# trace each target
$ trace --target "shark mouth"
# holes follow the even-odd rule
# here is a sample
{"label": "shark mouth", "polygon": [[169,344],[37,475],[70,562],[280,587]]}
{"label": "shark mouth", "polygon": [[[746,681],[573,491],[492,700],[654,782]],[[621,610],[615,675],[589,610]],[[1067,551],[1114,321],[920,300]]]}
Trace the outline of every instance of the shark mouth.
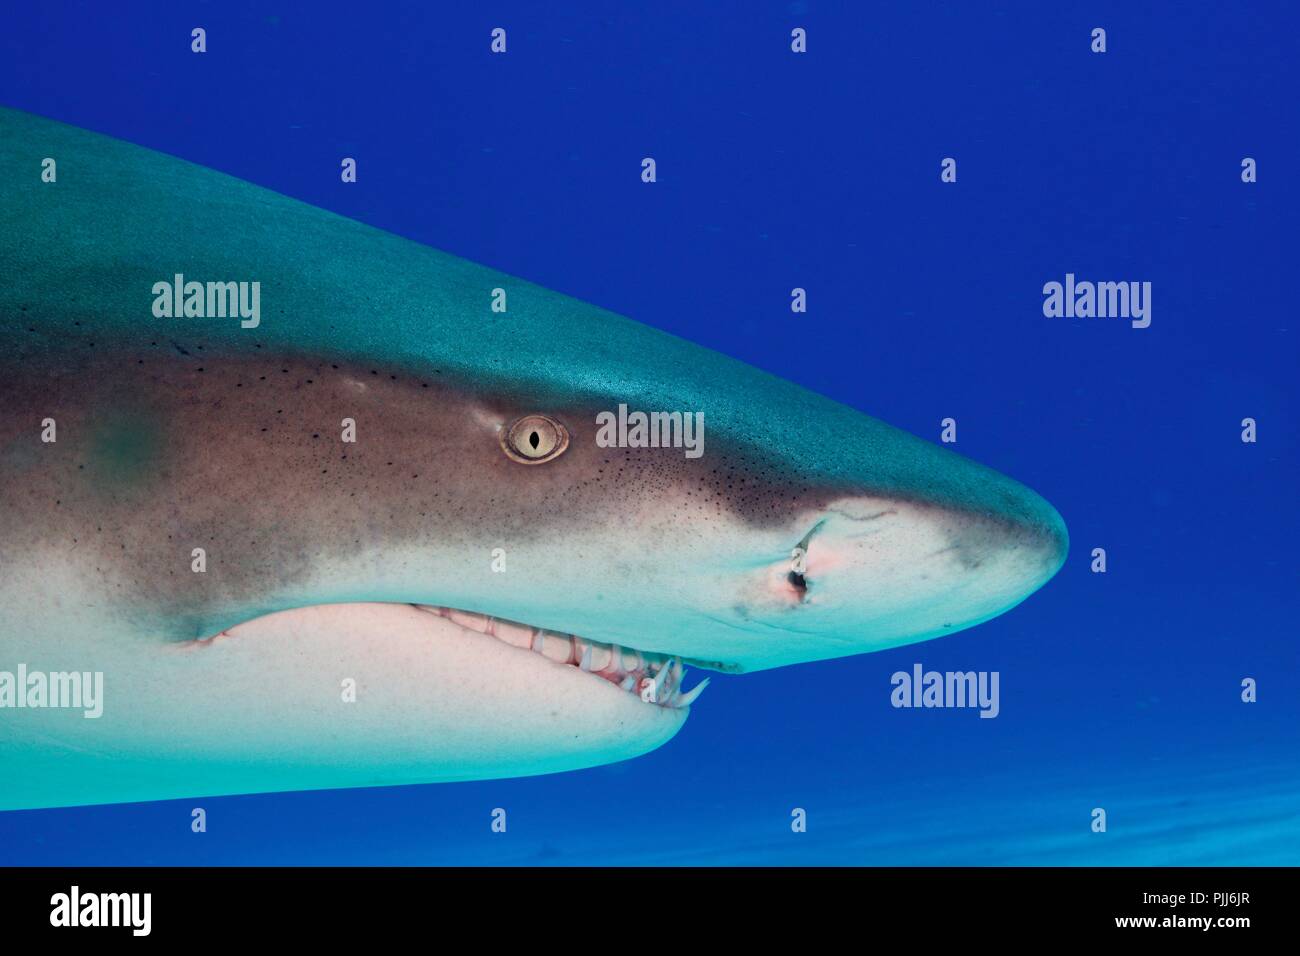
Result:
{"label": "shark mouth", "polygon": [[673,709],[686,708],[698,698],[710,681],[706,678],[688,692],[682,693],[683,680],[687,672],[679,658],[652,654],[614,644],[601,643],[577,636],[533,627],[521,623],[447,607],[412,605],[421,610],[447,619],[459,627],[492,637],[522,652],[535,653],[557,665],[574,667],[609,683],[651,705]]}

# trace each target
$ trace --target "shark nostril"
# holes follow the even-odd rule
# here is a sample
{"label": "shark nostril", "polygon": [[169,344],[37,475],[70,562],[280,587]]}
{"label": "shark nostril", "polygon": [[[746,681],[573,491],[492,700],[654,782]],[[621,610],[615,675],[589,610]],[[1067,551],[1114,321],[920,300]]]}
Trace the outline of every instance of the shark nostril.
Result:
{"label": "shark nostril", "polygon": [[806,577],[807,563],[807,538],[794,548],[791,553],[791,568],[786,577],[787,581],[798,594],[801,602],[807,594],[808,584]]}
{"label": "shark nostril", "polygon": [[786,580],[795,591],[800,602],[806,598],[808,583],[806,577],[808,554],[808,538],[820,527],[820,523],[792,549],[790,569],[786,576]]}

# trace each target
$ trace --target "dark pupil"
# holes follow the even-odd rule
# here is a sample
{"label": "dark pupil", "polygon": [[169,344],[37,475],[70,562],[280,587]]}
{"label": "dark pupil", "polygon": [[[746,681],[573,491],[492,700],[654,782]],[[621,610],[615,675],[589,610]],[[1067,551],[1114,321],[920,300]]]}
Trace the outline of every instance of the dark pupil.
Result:
{"label": "dark pupil", "polygon": [[530,433],[529,439],[529,443],[535,451],[540,443],[538,432],[534,431]]}

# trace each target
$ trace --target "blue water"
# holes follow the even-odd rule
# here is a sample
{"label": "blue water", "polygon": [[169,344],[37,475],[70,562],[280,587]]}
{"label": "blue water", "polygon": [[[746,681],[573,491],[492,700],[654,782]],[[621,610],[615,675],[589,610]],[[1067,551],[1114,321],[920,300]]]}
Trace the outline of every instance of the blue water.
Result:
{"label": "blue water", "polygon": [[[0,35],[0,102],[190,159],[541,284],[700,342],[936,441],[943,417],[959,420],[959,451],[1027,483],[1058,507],[1072,531],[1072,556],[1057,578],[1013,612],[950,638],[883,653],[738,677],[717,677],[680,735],[659,751],[624,764],[542,778],[0,814],[0,863],[489,863],[1294,864],[1300,861],[1300,643],[1297,639],[1297,318],[1295,310],[1297,15],[1284,5],[1094,3],[1050,12],[1037,3],[588,4],[562,13],[515,1],[471,11],[314,3],[50,3],[10,5]],[[927,669],[1000,671],[1001,715],[984,721],[971,710],[894,710],[889,675],[920,661]],[[1152,282],[1152,324],[1044,318],[1041,287],[1064,276]],[[507,28],[508,54],[488,55],[489,30]],[[359,158],[359,182],[339,182],[340,157]],[[208,808],[209,833],[189,832],[193,805]],[[192,27],[207,28],[209,53],[188,52]],[[809,53],[789,52],[792,27],[808,28]],[[940,159],[958,159],[958,183],[939,183]],[[790,313],[792,287],[808,289],[808,315]],[[1259,183],[1240,182],[1242,157],[1258,159]],[[657,158],[658,183],[640,182],[641,157]],[[1107,28],[1108,53],[1088,51],[1094,26]],[[508,833],[490,832],[492,808],[508,809]],[[1240,421],[1258,419],[1259,442],[1241,443]],[[1240,701],[1244,677],[1258,680],[1258,703]],[[1108,811],[1107,833],[1090,832],[1094,807]],[[807,833],[791,832],[794,807],[807,810]],[[1088,567],[1095,547],[1108,553],[1105,575]]]}

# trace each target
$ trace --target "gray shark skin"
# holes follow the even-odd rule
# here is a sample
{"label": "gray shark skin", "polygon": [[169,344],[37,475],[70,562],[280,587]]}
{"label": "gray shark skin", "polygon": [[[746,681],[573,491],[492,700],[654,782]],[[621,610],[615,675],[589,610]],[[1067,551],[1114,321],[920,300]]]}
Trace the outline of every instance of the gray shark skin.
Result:
{"label": "gray shark skin", "polygon": [[[156,152],[11,110],[0,113],[0,671],[103,673],[102,714],[69,707],[0,706],[0,809],[490,778],[561,771],[626,759],[662,745],[682,727],[692,700],[686,667],[736,673],[878,650],[953,633],[1005,612],[1049,580],[1065,560],[1067,532],[1056,510],[1023,485],[947,450],[711,351],[542,288]],[[679,448],[602,446],[597,417],[619,409],[704,413],[704,454],[692,459]],[[260,283],[260,321],[249,329],[236,317],[157,317],[153,288],[180,274],[188,281]],[[556,427],[558,455],[536,464],[511,449],[513,425]],[[57,181],[41,181],[42,158],[57,159]],[[492,312],[493,289],[506,291],[508,311]]]}

